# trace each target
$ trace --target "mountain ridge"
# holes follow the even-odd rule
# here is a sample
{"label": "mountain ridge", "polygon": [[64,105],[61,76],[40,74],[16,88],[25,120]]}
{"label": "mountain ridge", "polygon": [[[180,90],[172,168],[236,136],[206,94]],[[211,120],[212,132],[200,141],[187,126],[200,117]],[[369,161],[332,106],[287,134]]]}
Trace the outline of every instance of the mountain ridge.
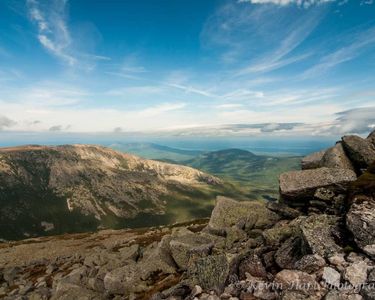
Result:
{"label": "mountain ridge", "polygon": [[[20,231],[21,224],[25,223],[24,229],[36,227],[40,229],[36,230],[41,235],[44,231],[41,224],[53,224],[58,227],[63,227],[63,221],[66,216],[67,223],[71,217],[70,226],[95,229],[94,224],[99,225],[106,222],[107,217],[111,223],[114,218],[133,218],[140,213],[164,214],[168,195],[173,195],[177,198],[190,199],[192,194],[206,188],[222,185],[222,180],[190,167],[143,159],[133,155],[121,153],[101,146],[75,144],[77,145],[43,146],[31,145],[18,147],[4,148],[0,151],[0,181],[1,223],[7,224],[3,230],[9,234],[15,230],[21,237],[24,233]],[[19,230],[14,228],[19,219]]]}
{"label": "mountain ridge", "polygon": [[305,158],[300,170],[289,171],[280,175],[280,196],[278,202],[250,201],[239,201],[226,197],[218,197],[210,219],[139,230],[101,231],[93,234],[67,235],[0,244],[0,262],[5,261],[5,267],[0,269],[0,295],[9,300],[24,296],[39,299],[79,299],[102,300],[121,299],[158,300],[236,300],[241,299],[298,300],[302,299],[319,300],[351,300],[374,299],[375,257],[375,144],[373,139],[364,139],[354,136],[344,136],[342,141],[330,148]]}

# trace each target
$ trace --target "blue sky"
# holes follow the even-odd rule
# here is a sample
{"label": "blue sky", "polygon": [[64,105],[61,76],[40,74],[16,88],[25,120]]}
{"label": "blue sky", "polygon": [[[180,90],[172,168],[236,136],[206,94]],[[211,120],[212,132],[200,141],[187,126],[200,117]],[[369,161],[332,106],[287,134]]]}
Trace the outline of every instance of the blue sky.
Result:
{"label": "blue sky", "polygon": [[347,133],[368,133],[375,125],[375,2],[371,0],[156,0],[119,1],[48,0],[6,0],[0,2],[0,130],[18,132],[105,132],[112,133],[161,131],[182,134],[247,134],[335,135]]}

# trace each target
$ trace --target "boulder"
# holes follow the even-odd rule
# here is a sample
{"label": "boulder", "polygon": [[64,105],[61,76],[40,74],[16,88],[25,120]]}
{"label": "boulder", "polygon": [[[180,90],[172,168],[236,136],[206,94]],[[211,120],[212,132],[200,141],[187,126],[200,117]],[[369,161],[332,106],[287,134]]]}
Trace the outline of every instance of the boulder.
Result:
{"label": "boulder", "polygon": [[297,237],[292,237],[290,238],[281,245],[276,252],[275,256],[275,260],[278,266],[283,269],[293,269],[296,262],[306,253],[303,253],[304,250],[302,246],[302,241],[300,237],[296,236]]}
{"label": "boulder", "polygon": [[309,155],[303,158],[301,162],[301,166],[303,170],[312,169],[318,168],[321,167],[321,161],[324,155],[326,150],[321,150],[323,151],[316,152]]}
{"label": "boulder", "polygon": [[371,132],[367,138],[367,140],[375,146],[375,130]]}
{"label": "boulder", "polygon": [[[330,290],[326,295],[324,298],[324,300],[363,300],[362,296],[358,294],[353,294],[353,292],[349,290],[350,291],[346,291],[341,289],[342,290]],[[371,299],[369,298],[364,298],[367,299]]]}
{"label": "boulder", "polygon": [[367,280],[367,276],[368,266],[365,261],[360,261],[350,265],[345,269],[344,278],[350,282],[350,283],[353,287],[357,287],[364,284]]}
{"label": "boulder", "polygon": [[361,169],[366,169],[369,165],[375,161],[375,146],[368,140],[362,138],[358,136],[350,135],[352,136],[344,136],[342,139],[343,145],[346,152],[356,168]]}
{"label": "boulder", "polygon": [[275,275],[275,282],[279,284],[281,289],[284,290],[291,290],[296,289],[294,290],[303,289],[313,289],[320,285],[316,282],[315,277],[307,273],[301,271],[293,270],[283,270]]}
{"label": "boulder", "polygon": [[345,257],[344,258],[344,253],[338,253],[329,257],[328,259],[331,265],[333,265],[337,267],[340,267],[346,264]]}
{"label": "boulder", "polygon": [[[226,237],[225,238],[225,245],[226,249],[228,249],[232,248],[235,244],[236,243],[248,240],[246,232],[243,230],[238,228],[238,226],[233,226],[231,227],[226,229],[225,232]],[[216,245],[215,245],[216,247],[218,246]]]}
{"label": "boulder", "polygon": [[341,276],[339,272],[338,272],[334,269],[330,267],[326,267],[323,269],[323,273],[322,278],[325,282],[328,285],[332,287],[336,287],[336,288],[340,286]]}
{"label": "boulder", "polygon": [[375,291],[374,287],[370,285],[371,286],[365,286],[361,291],[361,295],[364,297],[359,299],[361,300],[363,299],[366,300],[371,300],[375,299]]}
{"label": "boulder", "polygon": [[[166,234],[159,243],[156,242],[150,245],[144,250],[142,259],[138,261],[137,265],[140,265],[141,273],[141,279],[146,280],[155,273],[170,274],[176,273],[176,264],[171,254],[169,242],[172,240],[172,236]],[[186,232],[190,232],[187,229]]]}
{"label": "boulder", "polygon": [[119,268],[107,273],[104,278],[104,285],[106,290],[111,294],[129,295],[129,294],[143,291],[147,289],[147,287],[141,279],[140,268],[137,264],[132,264]]}
{"label": "boulder", "polygon": [[335,216],[327,215],[321,214],[323,215],[312,215],[307,218],[301,225],[301,229],[302,235],[307,247],[313,254],[317,254],[325,258],[329,257],[337,253],[342,252],[342,247],[336,243],[336,240],[339,240],[341,236],[339,225],[340,218]]}
{"label": "boulder", "polygon": [[254,201],[239,202],[229,198],[223,197],[218,197],[215,207],[212,212],[208,227],[213,232],[225,232],[226,229],[236,225],[241,229],[245,228],[247,230],[268,228],[275,224],[280,218],[278,215],[267,208],[265,202]]}
{"label": "boulder", "polygon": [[[57,286],[56,290],[54,294],[51,298],[51,300],[69,300],[74,299],[95,300],[103,300],[107,298],[101,293],[96,292],[77,285],[70,283],[64,282],[60,282]],[[42,299],[44,298],[39,298]]]}
{"label": "boulder", "polygon": [[171,240],[169,243],[172,256],[177,265],[181,269],[186,269],[190,258],[193,257],[201,257],[206,256],[210,253],[213,246],[213,242],[206,237],[195,234],[188,234],[176,238]]}
{"label": "boulder", "polygon": [[279,222],[282,224],[277,224],[273,227],[269,229],[264,230],[262,234],[263,237],[266,243],[266,245],[274,246],[278,245],[283,242],[289,238],[297,232],[297,227],[292,224]]}
{"label": "boulder", "polygon": [[354,237],[356,244],[365,252],[372,257],[375,258],[375,199],[363,195],[359,195],[354,197],[353,203],[346,217],[346,224],[348,228],[352,233]]}
{"label": "boulder", "polygon": [[127,247],[121,248],[118,250],[120,254],[119,255],[122,261],[130,260],[134,260],[134,261],[138,259],[140,252],[140,248],[138,244],[134,244],[132,245]]}
{"label": "boulder", "polygon": [[311,254],[303,256],[300,260],[298,260],[295,264],[295,269],[309,273],[312,273],[317,271],[324,267],[326,264],[325,260],[320,256],[316,254]]}
{"label": "boulder", "polygon": [[286,300],[319,300],[323,299],[324,294],[324,290],[312,290],[304,291],[306,290],[298,291],[287,291],[289,290],[282,292],[281,298],[277,298],[279,299]]}
{"label": "boulder", "polygon": [[267,276],[267,272],[259,256],[255,254],[251,254],[253,255],[250,255],[240,262],[239,267],[239,275],[240,279],[246,279],[246,273],[247,273],[254,277],[259,278],[266,278]]}
{"label": "boulder", "polygon": [[321,165],[322,167],[335,168],[349,169],[354,171],[354,167],[352,163],[346,154],[344,150],[343,146],[341,142],[340,142],[335,145],[335,146],[328,149],[325,153],[323,157],[322,156]]}
{"label": "boulder", "polygon": [[283,203],[277,202],[268,202],[267,204],[267,208],[276,213],[283,218],[292,220],[296,218],[302,214],[299,211],[288,206]]}
{"label": "boulder", "polygon": [[350,183],[356,180],[356,175],[352,170],[346,169],[336,169],[323,167],[318,169],[298,171],[292,171],[281,174],[279,179],[280,183],[280,192],[281,200],[292,206],[301,206],[313,198],[315,193],[318,188],[330,188],[337,192],[341,191],[345,191]]}
{"label": "boulder", "polygon": [[189,280],[192,286],[198,285],[207,290],[214,290],[218,292],[222,292],[224,288],[230,273],[231,268],[230,264],[230,260],[223,254],[218,255],[213,255],[197,259],[189,266],[188,273]]}

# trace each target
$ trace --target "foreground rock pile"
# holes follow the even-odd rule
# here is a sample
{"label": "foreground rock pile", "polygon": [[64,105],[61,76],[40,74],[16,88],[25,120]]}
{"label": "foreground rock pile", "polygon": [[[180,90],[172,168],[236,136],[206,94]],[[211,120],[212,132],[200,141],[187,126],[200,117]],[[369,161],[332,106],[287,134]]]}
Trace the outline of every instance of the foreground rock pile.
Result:
{"label": "foreground rock pile", "polygon": [[[138,236],[120,240],[115,244],[103,246],[100,240],[89,245],[89,249],[81,250],[72,255],[52,257],[43,260],[9,264],[0,271],[0,298],[9,299],[203,299],[211,300],[220,299],[287,299],[311,299],[344,300],[375,299],[375,146],[374,133],[365,139],[355,136],[346,136],[333,147],[305,158],[302,163],[302,170],[285,173],[280,176],[280,201],[267,203],[255,201],[240,202],[220,196],[208,223],[160,229],[152,229]],[[20,245],[6,247],[7,252],[16,251]],[[0,248],[0,257],[4,254]]]}

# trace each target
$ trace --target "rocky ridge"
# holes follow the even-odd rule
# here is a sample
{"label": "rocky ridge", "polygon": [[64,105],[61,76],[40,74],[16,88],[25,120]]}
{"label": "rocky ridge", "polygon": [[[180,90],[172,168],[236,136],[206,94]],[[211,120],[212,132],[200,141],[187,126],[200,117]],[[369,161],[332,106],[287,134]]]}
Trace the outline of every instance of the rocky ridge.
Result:
{"label": "rocky ridge", "polygon": [[[305,299],[350,300],[375,299],[375,146],[372,133],[366,140],[355,136],[346,136],[332,148],[304,159],[302,163],[302,170],[285,173],[280,176],[280,197],[279,202],[239,201],[219,196],[209,221],[162,228],[153,228],[143,232],[128,231],[99,233],[83,237],[75,236],[64,237],[64,241],[39,239],[7,244],[0,246],[0,261],[4,262],[0,277],[0,297],[7,299],[202,299],[210,300],[223,299],[282,299],[286,300]],[[60,242],[58,251],[42,259],[37,259],[37,253],[47,247]],[[61,253],[64,243],[75,241],[74,251]],[[32,258],[19,259],[23,252],[32,250]]]}
{"label": "rocky ridge", "polygon": [[104,147],[84,145],[68,145],[55,147],[37,146],[28,146],[0,149],[0,223],[5,224],[0,233],[0,238],[10,239],[31,237],[50,233],[74,232],[74,228],[79,228],[83,231],[93,231],[99,226],[135,217],[141,213],[164,214],[166,210],[166,198],[171,196],[189,199],[193,193],[212,186],[221,186],[222,182],[217,178],[195,169],[188,167],[139,158],[133,155],[121,153]]}

